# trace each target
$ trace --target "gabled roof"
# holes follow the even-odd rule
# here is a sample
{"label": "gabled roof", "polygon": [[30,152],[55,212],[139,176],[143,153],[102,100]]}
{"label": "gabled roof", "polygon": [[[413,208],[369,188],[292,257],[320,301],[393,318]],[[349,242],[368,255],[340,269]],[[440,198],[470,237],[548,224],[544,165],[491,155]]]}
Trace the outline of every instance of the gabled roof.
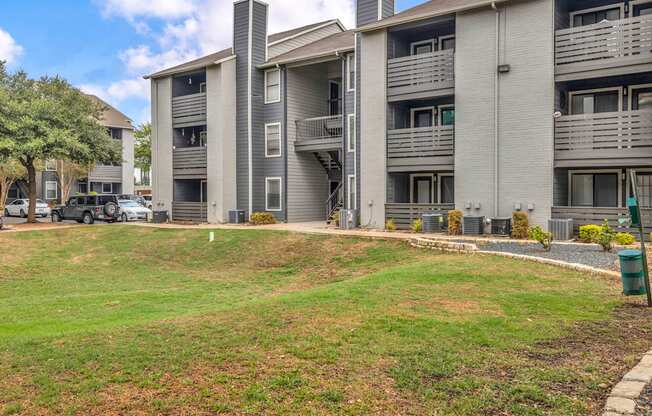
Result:
{"label": "gabled roof", "polygon": [[354,31],[350,30],[340,33],[334,34],[314,42],[292,50],[268,60],[265,64],[261,65],[260,68],[267,68],[279,65],[295,62],[326,57],[330,56],[334,56],[338,53],[352,51],[355,47],[355,35]]}
{"label": "gabled roof", "polygon": [[153,78],[159,78],[178,73],[190,71],[212,65],[219,61],[233,56],[232,47],[218,52],[210,54],[188,62],[169,68],[160,71],[143,77],[146,79]]}
{"label": "gabled roof", "polygon": [[406,10],[376,22],[362,26],[356,31],[365,32],[380,29],[433,17],[489,6],[493,3],[503,3],[510,0],[498,0],[494,1],[488,0],[431,0],[425,3]]}
{"label": "gabled roof", "polygon": [[100,122],[103,126],[108,127],[127,129],[134,130],[131,119],[121,112],[95,95],[87,94],[86,95],[104,107],[104,110]]}
{"label": "gabled roof", "polygon": [[268,44],[276,43],[295,36],[305,32],[309,32],[323,26],[327,26],[331,24],[336,24],[340,27],[342,31],[345,31],[346,29],[338,19],[332,19],[330,20],[322,21],[282,32],[272,34],[268,36]]}

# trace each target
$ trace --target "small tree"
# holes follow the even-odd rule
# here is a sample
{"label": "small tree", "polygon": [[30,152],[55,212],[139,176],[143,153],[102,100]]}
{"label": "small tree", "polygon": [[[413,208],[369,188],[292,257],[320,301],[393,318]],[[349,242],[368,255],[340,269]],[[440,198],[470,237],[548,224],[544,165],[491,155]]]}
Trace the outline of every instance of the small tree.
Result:
{"label": "small tree", "polygon": [[68,160],[63,159],[56,162],[57,181],[61,191],[61,201],[64,202],[68,200],[70,196],[72,188],[75,182],[83,178],[88,177],[88,173],[93,169],[93,165],[81,164]]}
{"label": "small tree", "polygon": [[[106,163],[118,163],[121,159],[121,149],[109,136],[107,130],[99,122],[103,107],[59,77],[44,77],[38,80],[31,80],[23,70],[10,75],[6,70],[4,62],[0,62],[0,157],[15,158],[26,170],[30,201],[36,201],[36,174],[38,161],[66,159],[83,165],[97,162]],[[35,222],[35,204],[31,203],[28,210],[28,222]]]}
{"label": "small tree", "polygon": [[151,138],[151,125],[149,122],[140,125],[134,132],[135,142],[135,167],[140,169],[141,173],[149,173],[152,163]]}
{"label": "small tree", "polygon": [[23,166],[15,160],[4,158],[5,159],[0,158],[0,216],[4,212],[5,206],[9,191],[13,183],[25,176],[25,170]]}

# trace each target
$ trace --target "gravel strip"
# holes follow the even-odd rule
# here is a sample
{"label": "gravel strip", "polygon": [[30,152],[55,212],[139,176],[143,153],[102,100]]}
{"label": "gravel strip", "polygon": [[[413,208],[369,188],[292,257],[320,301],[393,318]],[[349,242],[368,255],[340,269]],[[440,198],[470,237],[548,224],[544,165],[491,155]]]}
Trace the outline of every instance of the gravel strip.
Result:
{"label": "gravel strip", "polygon": [[647,386],[646,387],[637,401],[637,405],[636,414],[638,416],[648,416],[652,415],[652,384]]}
{"label": "gravel strip", "polygon": [[477,241],[476,243],[480,251],[493,251],[532,256],[558,260],[570,263],[576,263],[598,268],[613,270],[617,270],[618,257],[616,252],[604,252],[601,248],[594,245],[580,244],[553,244],[551,251],[546,251],[538,244],[506,241],[504,242],[487,242]]}

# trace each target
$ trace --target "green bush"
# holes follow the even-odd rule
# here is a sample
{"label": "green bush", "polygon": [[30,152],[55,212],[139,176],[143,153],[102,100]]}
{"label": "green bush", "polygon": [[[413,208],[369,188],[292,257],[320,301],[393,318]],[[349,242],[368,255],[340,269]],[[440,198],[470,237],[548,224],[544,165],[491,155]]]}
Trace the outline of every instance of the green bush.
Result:
{"label": "green bush", "polygon": [[602,226],[594,224],[590,224],[588,225],[584,225],[579,227],[579,240],[584,243],[598,243],[598,238],[601,232]]}
{"label": "green bush", "polygon": [[616,236],[616,232],[610,227],[608,222],[605,218],[603,225],[601,227],[601,231],[598,237],[597,243],[602,246],[604,251],[611,251]]}
{"label": "green bush", "polygon": [[394,220],[390,218],[391,219],[387,219],[385,225],[385,229],[388,231],[394,231],[397,229],[396,224]]}
{"label": "green bush", "polygon": [[458,210],[453,210],[448,212],[448,235],[460,235],[462,232],[462,223],[463,213]]}
{"label": "green bush", "polygon": [[251,219],[250,220],[251,224],[256,225],[265,225],[276,224],[276,219],[273,214],[266,212],[256,212],[251,215]]}
{"label": "green bush", "polygon": [[411,224],[411,228],[414,233],[421,233],[423,229],[423,223],[421,219],[415,219]]}
{"label": "green bush", "polygon": [[615,235],[615,240],[617,244],[625,246],[633,244],[636,241],[634,236],[632,234],[623,232],[620,232]]}
{"label": "green bush", "polygon": [[539,225],[534,227],[530,228],[528,234],[529,238],[538,242],[542,245],[545,250],[550,251],[552,246],[553,236],[551,232],[547,232],[543,230]]}
{"label": "green bush", "polygon": [[512,213],[512,228],[511,237],[515,239],[528,239],[529,223],[528,214],[525,212],[517,211]]}

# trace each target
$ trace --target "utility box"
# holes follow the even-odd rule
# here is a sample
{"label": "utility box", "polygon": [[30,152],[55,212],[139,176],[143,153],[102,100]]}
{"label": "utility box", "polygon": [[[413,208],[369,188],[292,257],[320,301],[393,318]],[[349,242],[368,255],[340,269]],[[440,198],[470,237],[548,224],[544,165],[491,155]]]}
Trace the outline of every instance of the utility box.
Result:
{"label": "utility box", "polygon": [[230,225],[231,224],[244,224],[246,221],[246,212],[243,210],[229,210],[228,215]]}
{"label": "utility box", "polygon": [[623,286],[623,294],[627,296],[643,295],[647,293],[645,284],[643,266],[643,256],[641,250],[624,250],[617,253],[620,259],[621,273],[621,278]]}
{"label": "utility box", "polygon": [[548,222],[548,230],[552,233],[554,241],[567,241],[573,239],[573,235],[574,219],[550,219]]}
{"label": "utility box", "polygon": [[491,235],[507,236],[511,236],[511,218],[491,218]]}
{"label": "utility box", "polygon": [[153,223],[160,224],[168,223],[169,219],[168,211],[163,210],[161,211],[153,211],[152,215],[152,219]]}
{"label": "utility box", "polygon": [[349,230],[353,229],[358,228],[359,224],[359,219],[358,210],[350,209],[342,209],[340,212],[340,228],[342,229]]}
{"label": "utility box", "polygon": [[422,215],[422,225],[423,223],[422,231],[425,233],[433,233],[440,232],[442,228],[442,214],[434,213],[426,213]]}
{"label": "utility box", "polygon": [[478,217],[464,216],[463,219],[463,235],[480,235],[484,234],[484,229],[485,217],[483,216]]}

